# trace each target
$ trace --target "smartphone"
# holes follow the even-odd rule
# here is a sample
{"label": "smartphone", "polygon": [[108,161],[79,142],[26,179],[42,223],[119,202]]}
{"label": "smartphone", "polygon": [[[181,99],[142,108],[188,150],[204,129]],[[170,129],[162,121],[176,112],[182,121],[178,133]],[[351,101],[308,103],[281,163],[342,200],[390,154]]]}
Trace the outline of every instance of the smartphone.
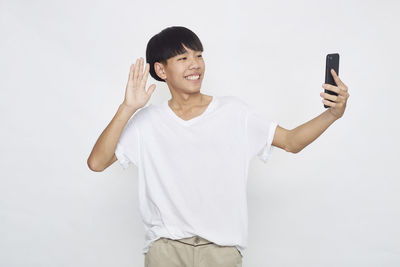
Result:
{"label": "smartphone", "polygon": [[[326,61],[325,80],[325,84],[330,84],[336,86],[337,86],[336,82],[335,82],[333,77],[331,73],[331,69],[333,68],[338,76],[339,76],[339,55],[338,53],[334,53],[332,54],[328,54],[326,57]],[[338,94],[335,92],[325,89],[325,93],[326,93],[337,96]],[[331,107],[324,104],[325,109]],[[326,99],[329,101],[333,102],[333,101]]]}

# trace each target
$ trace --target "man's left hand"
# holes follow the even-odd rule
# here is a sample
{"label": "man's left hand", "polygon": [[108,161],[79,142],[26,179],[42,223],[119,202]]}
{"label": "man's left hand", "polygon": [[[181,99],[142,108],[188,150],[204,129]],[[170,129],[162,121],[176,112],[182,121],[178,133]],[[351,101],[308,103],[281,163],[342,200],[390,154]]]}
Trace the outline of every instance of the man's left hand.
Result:
{"label": "man's left hand", "polygon": [[[340,79],[334,70],[335,69],[331,69],[331,72],[334,79],[337,85],[337,86],[332,85],[323,83],[322,87],[325,89],[338,93],[338,96],[333,95],[323,92],[319,95],[324,98],[322,101],[325,105],[330,106],[329,110],[333,116],[337,118],[337,119],[342,117],[344,113],[346,106],[347,101],[349,97],[348,88]],[[330,100],[325,100],[328,99]]]}

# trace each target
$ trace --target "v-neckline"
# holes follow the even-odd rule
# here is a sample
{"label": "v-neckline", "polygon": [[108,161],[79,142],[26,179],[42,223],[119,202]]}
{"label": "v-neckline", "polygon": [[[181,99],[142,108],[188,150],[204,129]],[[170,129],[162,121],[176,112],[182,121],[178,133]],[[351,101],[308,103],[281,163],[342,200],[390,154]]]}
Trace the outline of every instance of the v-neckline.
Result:
{"label": "v-neckline", "polygon": [[167,99],[164,103],[167,109],[169,114],[179,123],[186,126],[189,126],[200,120],[203,117],[210,111],[212,106],[213,106],[216,99],[216,96],[212,96],[212,98],[210,102],[204,111],[199,115],[191,119],[187,120],[185,120],[179,117],[170,107]]}

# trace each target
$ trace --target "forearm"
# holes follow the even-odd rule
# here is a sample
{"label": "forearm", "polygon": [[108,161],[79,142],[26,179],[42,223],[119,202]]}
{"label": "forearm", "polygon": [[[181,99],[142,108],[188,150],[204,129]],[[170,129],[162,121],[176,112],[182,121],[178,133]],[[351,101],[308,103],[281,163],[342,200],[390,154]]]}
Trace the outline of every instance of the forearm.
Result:
{"label": "forearm", "polygon": [[333,122],[337,120],[337,118],[333,116],[328,109],[321,114],[313,119],[295,128],[290,131],[290,137],[291,151],[298,154],[301,150],[312,142],[324,132]]}
{"label": "forearm", "polygon": [[135,113],[137,109],[132,109],[128,108],[123,104],[121,104],[118,109],[115,115],[111,121],[102,133],[95,144],[89,157],[87,161],[89,167],[93,170],[102,170],[105,165],[111,161],[115,152],[116,146],[123,130],[130,118]]}

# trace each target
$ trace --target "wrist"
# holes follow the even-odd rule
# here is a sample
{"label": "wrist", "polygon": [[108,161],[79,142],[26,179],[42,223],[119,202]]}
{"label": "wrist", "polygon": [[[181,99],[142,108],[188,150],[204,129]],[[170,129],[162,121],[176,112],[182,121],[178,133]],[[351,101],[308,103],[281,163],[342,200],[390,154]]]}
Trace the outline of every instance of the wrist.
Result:
{"label": "wrist", "polygon": [[123,112],[133,113],[141,107],[129,105],[124,102],[122,102],[119,107]]}
{"label": "wrist", "polygon": [[119,106],[117,113],[118,114],[120,115],[118,116],[124,118],[122,119],[129,118],[139,109],[139,108],[127,105],[125,103],[121,103]]}
{"label": "wrist", "polygon": [[331,120],[333,122],[339,119],[341,117],[339,117],[333,113],[332,114],[330,107],[326,112],[327,115],[330,121]]}

